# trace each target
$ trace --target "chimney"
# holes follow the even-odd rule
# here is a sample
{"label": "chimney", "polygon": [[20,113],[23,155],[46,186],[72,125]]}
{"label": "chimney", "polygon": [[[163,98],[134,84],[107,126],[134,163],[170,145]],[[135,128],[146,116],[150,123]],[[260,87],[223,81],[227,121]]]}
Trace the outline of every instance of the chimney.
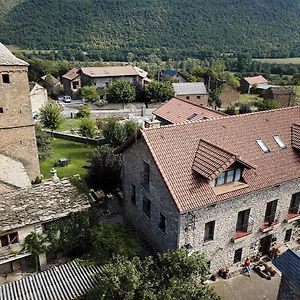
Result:
{"label": "chimney", "polygon": [[159,120],[155,120],[149,121],[151,120],[145,120],[144,123],[144,128],[160,128],[160,122]]}
{"label": "chimney", "polygon": [[59,182],[60,180],[58,176],[57,175],[57,170],[53,168],[50,170],[51,176],[51,178],[53,182]]}

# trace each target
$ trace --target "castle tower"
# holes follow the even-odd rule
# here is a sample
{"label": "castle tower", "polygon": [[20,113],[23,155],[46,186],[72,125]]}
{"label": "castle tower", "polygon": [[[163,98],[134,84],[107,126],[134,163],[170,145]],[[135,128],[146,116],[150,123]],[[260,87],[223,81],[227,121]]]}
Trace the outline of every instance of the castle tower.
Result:
{"label": "castle tower", "polygon": [[[28,67],[27,63],[17,58],[0,42],[0,156],[12,159],[23,165],[29,178],[33,180],[40,175],[40,171],[39,164],[35,133],[35,128],[33,120],[29,95]],[[2,172],[1,167],[0,172]]]}

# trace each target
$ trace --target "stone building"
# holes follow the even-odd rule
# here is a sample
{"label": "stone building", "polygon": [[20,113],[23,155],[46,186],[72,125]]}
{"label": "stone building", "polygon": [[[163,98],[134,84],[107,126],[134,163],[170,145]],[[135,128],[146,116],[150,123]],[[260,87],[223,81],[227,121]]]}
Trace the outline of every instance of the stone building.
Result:
{"label": "stone building", "polygon": [[202,82],[186,82],[184,83],[174,83],[172,84],[175,92],[175,96],[178,98],[185,100],[197,105],[203,105],[207,106],[208,104],[208,93],[206,89],[205,84]]}
{"label": "stone building", "polygon": [[263,255],[269,255],[271,248],[283,245],[299,247],[299,236],[295,230],[294,221],[299,219],[300,187],[300,170],[299,166],[300,144],[300,107],[292,107],[269,111],[166,126],[141,130],[139,137],[131,140],[118,148],[117,153],[123,153],[123,185],[125,218],[139,230],[155,249],[162,251],[184,247],[191,250],[199,250],[205,254],[213,271],[225,266],[240,265],[244,258],[256,255],[258,251]]}
{"label": "stone building", "polygon": [[[65,179],[60,181],[54,182],[50,180],[45,181],[41,184],[26,188],[22,188],[15,191],[5,193],[0,195],[0,274],[4,274],[16,271],[27,271],[32,264],[32,258],[30,253],[21,251],[26,236],[32,232],[40,233],[44,231],[45,225],[53,221],[66,217],[71,213],[87,210],[90,206],[89,202],[86,195],[82,194],[72,185],[68,179]],[[46,254],[40,254],[40,260],[41,266],[45,267],[47,263]]]}
{"label": "stone building", "polygon": [[268,84],[268,80],[263,77],[264,76],[258,75],[260,76],[246,77],[242,78],[240,81],[240,91],[243,93],[250,93],[251,88],[257,86],[257,85],[261,85]]}
{"label": "stone building", "polygon": [[[34,126],[29,95],[29,86],[27,74],[28,70],[28,64],[14,56],[4,45],[0,43],[0,154],[9,157],[10,159],[15,160],[23,165],[30,179],[34,180],[40,173]],[[4,160],[0,159],[0,166],[2,171],[1,164]],[[0,187],[4,183],[0,181]]]}
{"label": "stone building", "polygon": [[166,70],[160,74],[159,79],[162,81],[171,81],[181,83],[187,82],[187,78],[182,74],[176,70],[172,69],[168,69]]}
{"label": "stone building", "polygon": [[265,100],[269,99],[275,101],[279,106],[280,107],[286,107],[295,105],[295,98],[296,94],[293,88],[291,87],[286,87],[283,86],[279,87],[271,87],[264,91],[263,96]]}
{"label": "stone building", "polygon": [[224,114],[216,111],[212,109],[205,106],[199,105],[194,104],[182,99],[175,97],[164,103],[164,104],[153,112],[153,115],[160,121],[162,125],[174,124],[184,122],[190,122],[202,120],[206,120],[214,118],[219,118],[225,116]]}
{"label": "stone building", "polygon": [[63,84],[64,94],[69,96],[73,99],[79,99],[80,96],[79,91],[80,93],[81,84],[81,80],[79,72],[79,68],[74,68],[70,70],[67,73],[62,76],[62,80]]}

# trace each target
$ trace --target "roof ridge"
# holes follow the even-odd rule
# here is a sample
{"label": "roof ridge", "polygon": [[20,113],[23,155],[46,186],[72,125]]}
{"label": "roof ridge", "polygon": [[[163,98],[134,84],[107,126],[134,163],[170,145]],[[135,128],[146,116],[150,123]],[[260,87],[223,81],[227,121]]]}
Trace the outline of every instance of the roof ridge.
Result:
{"label": "roof ridge", "polygon": [[198,120],[182,122],[177,123],[173,124],[169,124],[162,126],[158,128],[146,128],[142,129],[147,131],[150,130],[157,130],[163,128],[167,128],[176,126],[191,125],[200,123],[205,122],[210,122],[221,119],[238,118],[242,117],[246,117],[250,115],[263,114],[268,114],[275,111],[282,111],[286,110],[299,109],[300,107],[300,105],[296,106],[284,107],[283,108],[273,109],[262,111],[258,111],[244,114],[232,115],[226,115],[218,117],[213,117],[209,119],[203,120]]}

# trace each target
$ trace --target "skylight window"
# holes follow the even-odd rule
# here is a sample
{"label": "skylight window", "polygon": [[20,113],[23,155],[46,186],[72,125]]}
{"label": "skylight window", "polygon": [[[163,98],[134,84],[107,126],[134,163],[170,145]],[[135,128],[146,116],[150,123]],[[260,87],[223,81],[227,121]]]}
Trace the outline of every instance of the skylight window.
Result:
{"label": "skylight window", "polygon": [[275,141],[281,149],[283,149],[287,147],[279,136],[275,136],[273,137]]}
{"label": "skylight window", "polygon": [[264,153],[266,153],[270,152],[269,148],[267,146],[263,141],[259,139],[260,140],[256,140],[256,142]]}
{"label": "skylight window", "polygon": [[188,117],[187,120],[191,121],[189,120],[191,120],[197,116],[197,113],[194,113]]}

